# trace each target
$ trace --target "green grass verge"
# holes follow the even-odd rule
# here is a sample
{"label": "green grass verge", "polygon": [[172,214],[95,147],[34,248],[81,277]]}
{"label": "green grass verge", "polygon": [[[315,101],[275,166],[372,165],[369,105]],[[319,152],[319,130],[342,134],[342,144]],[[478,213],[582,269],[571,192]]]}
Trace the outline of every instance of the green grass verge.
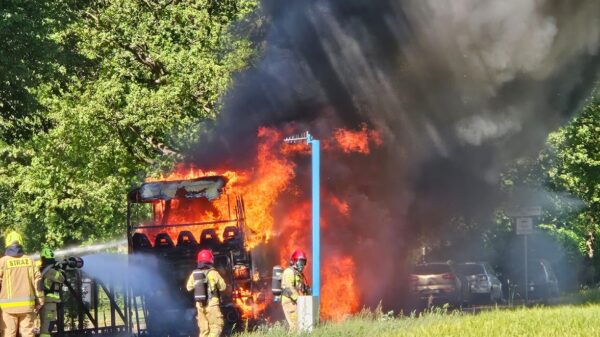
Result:
{"label": "green grass verge", "polygon": [[[520,308],[505,310],[493,310],[477,314],[449,313],[439,310],[416,317],[391,317],[387,315],[363,313],[340,323],[326,323],[318,327],[311,334],[303,333],[299,336],[348,337],[361,336],[390,337],[394,336],[419,337],[479,337],[483,336],[496,337],[521,337],[525,336],[544,337],[600,336],[600,305],[596,304],[575,305],[548,307]],[[284,326],[278,324],[250,333],[241,333],[238,337],[281,337],[289,335]]]}

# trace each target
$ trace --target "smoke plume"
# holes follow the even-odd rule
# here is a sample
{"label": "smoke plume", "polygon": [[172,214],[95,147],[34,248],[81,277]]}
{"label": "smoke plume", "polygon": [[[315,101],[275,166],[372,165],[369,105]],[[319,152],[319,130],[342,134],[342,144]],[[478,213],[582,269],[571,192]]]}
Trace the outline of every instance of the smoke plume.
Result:
{"label": "smoke plume", "polygon": [[[596,80],[600,63],[600,2],[596,0],[507,0],[443,0],[324,1],[265,1],[262,8],[269,19],[263,55],[253,68],[240,75],[225,101],[224,110],[215,124],[188,156],[204,168],[226,162],[232,165],[247,166],[254,155],[256,132],[259,126],[283,127],[292,125],[299,131],[309,130],[318,138],[327,138],[338,127],[358,129],[363,122],[382,133],[383,145],[370,156],[323,156],[322,187],[349,203],[352,216],[329,226],[325,231],[324,254],[340,251],[354,255],[364,304],[375,304],[383,298],[395,299],[402,285],[399,278],[406,255],[418,233],[442,234],[452,216],[486,217],[501,198],[497,191],[499,173],[509,161],[539,151],[549,131],[559,126],[575,111]],[[300,161],[297,179],[306,179],[310,173],[308,163]]]}

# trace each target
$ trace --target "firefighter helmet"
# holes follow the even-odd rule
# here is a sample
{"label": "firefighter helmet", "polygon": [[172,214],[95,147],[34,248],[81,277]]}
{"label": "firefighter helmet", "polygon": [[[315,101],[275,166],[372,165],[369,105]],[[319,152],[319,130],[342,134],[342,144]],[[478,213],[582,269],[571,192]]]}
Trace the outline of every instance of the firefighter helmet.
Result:
{"label": "firefighter helmet", "polygon": [[295,249],[291,256],[291,260],[293,264],[294,263],[299,260],[305,260],[306,262],[307,258],[306,253],[301,249],[297,248],[299,249]]}
{"label": "firefighter helmet", "polygon": [[214,257],[212,251],[208,249],[204,249],[200,251],[197,256],[197,262],[200,263],[213,264],[214,262]]}
{"label": "firefighter helmet", "polygon": [[47,260],[54,259],[54,252],[46,245],[44,245],[40,253],[40,257]]}
{"label": "firefighter helmet", "polygon": [[21,235],[17,232],[13,230],[6,235],[5,242],[5,247],[8,247],[15,243],[19,245],[23,245],[23,241]]}

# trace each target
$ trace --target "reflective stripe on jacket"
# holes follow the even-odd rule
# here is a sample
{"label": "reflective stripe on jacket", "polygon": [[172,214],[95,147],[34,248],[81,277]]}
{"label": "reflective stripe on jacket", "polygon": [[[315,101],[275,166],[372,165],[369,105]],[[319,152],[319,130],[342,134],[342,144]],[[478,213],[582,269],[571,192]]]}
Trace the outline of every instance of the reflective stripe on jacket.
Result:
{"label": "reflective stripe on jacket", "polygon": [[45,296],[45,302],[60,303],[60,296],[59,292],[60,290],[60,286],[64,283],[65,279],[64,275],[61,271],[54,268],[54,265],[50,265],[45,267],[42,271],[41,275],[43,279],[44,292]]}
{"label": "reflective stripe on jacket", "polygon": [[220,304],[219,293],[226,290],[226,285],[224,280],[217,270],[213,268],[207,270],[203,270],[197,269],[192,272],[188,278],[186,285],[186,289],[191,292],[194,288],[194,273],[199,272],[205,273],[206,275],[208,286],[208,292],[209,300],[207,306],[218,305]]}
{"label": "reflective stripe on jacket", "polygon": [[12,314],[29,313],[34,311],[37,297],[39,304],[43,303],[41,284],[41,275],[39,270],[34,264],[32,259],[25,255],[15,257],[9,256],[0,257],[0,282],[1,286],[0,293],[0,308],[5,312]]}

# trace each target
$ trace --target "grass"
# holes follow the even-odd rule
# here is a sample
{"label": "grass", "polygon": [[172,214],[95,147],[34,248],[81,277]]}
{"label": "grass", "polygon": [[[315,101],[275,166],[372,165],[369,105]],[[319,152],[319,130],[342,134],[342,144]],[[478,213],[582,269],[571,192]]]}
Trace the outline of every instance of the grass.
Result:
{"label": "grass", "polygon": [[[476,314],[469,314],[457,312],[448,312],[442,309],[434,310],[418,316],[405,317],[395,317],[388,314],[363,312],[343,322],[337,323],[325,323],[316,328],[312,333],[301,333],[297,336],[326,337],[356,337],[360,336],[391,337],[478,337],[486,336],[493,337],[521,337],[525,336],[540,337],[584,337],[600,336],[600,290],[586,290],[570,298],[570,303],[579,303],[557,306],[525,308],[521,307],[501,310],[497,309]],[[264,327],[255,332],[241,333],[236,337],[281,337],[290,335],[282,324],[276,324],[272,326]]]}

